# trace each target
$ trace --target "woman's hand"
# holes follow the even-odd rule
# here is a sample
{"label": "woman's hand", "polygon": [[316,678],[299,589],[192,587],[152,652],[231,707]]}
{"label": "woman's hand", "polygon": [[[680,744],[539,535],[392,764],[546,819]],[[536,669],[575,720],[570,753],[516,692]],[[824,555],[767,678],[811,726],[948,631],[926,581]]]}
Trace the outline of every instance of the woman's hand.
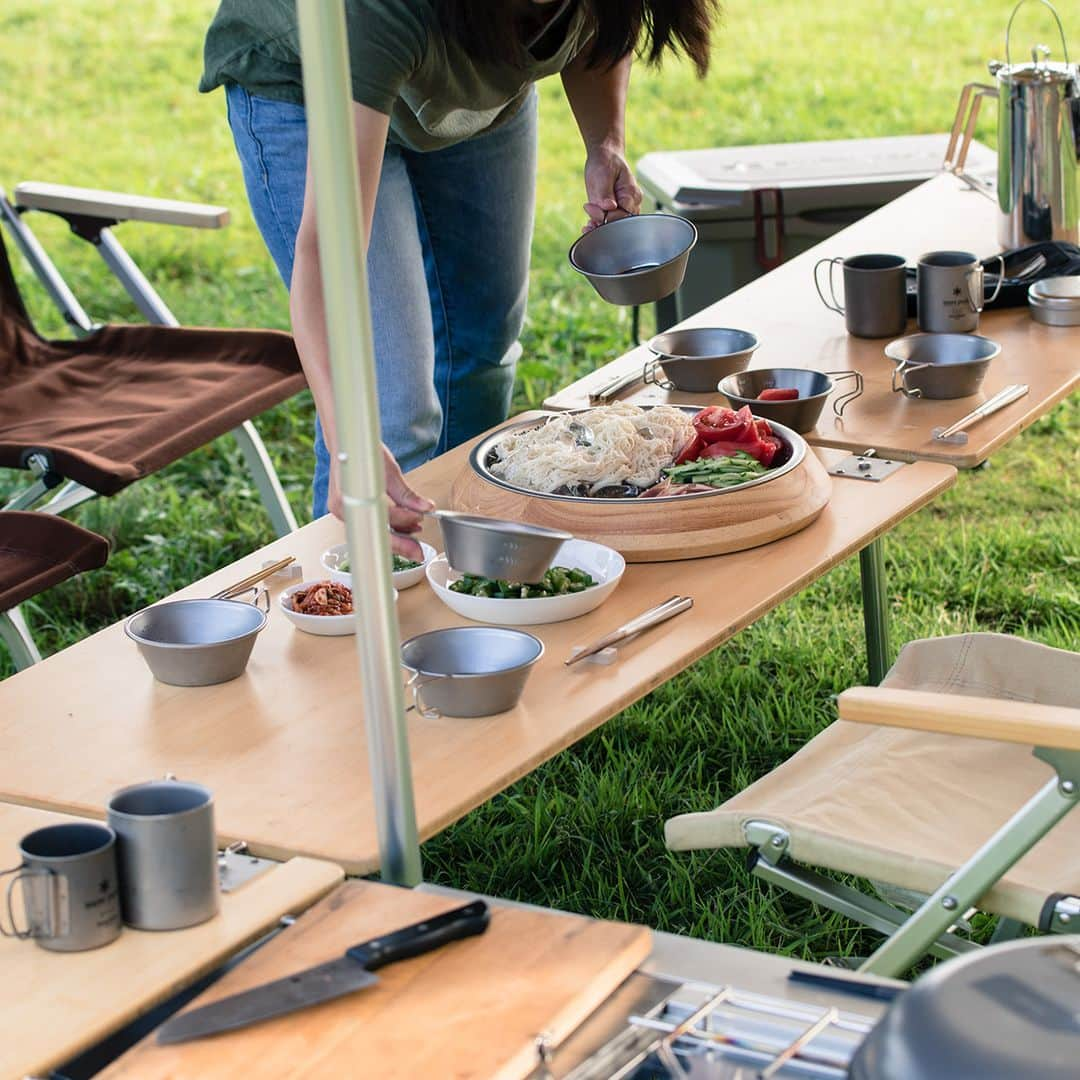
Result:
{"label": "woman's hand", "polygon": [[586,233],[609,221],[636,214],[640,211],[643,196],[630,169],[621,152],[605,145],[601,145],[589,150],[585,167],[585,183],[587,199],[584,208],[590,219],[581,231]]}
{"label": "woman's hand", "polygon": [[[419,531],[422,525],[422,514],[435,508],[434,503],[413,491],[406,482],[400,467],[384,444],[382,449],[392,552],[409,559],[422,561],[423,555],[418,543],[409,536]],[[328,497],[328,508],[338,519],[343,518],[343,505],[340,487],[340,468],[335,455],[332,455]]]}

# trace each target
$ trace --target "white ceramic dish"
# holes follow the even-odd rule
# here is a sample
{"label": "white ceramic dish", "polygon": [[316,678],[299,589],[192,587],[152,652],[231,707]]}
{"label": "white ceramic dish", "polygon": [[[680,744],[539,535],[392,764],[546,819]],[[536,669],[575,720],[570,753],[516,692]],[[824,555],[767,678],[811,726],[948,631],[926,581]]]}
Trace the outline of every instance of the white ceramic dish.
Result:
{"label": "white ceramic dish", "polygon": [[[279,606],[286,618],[302,631],[319,636],[342,636],[355,633],[355,614],[341,615],[310,615],[292,610],[291,596],[298,591],[316,585],[319,581],[309,581],[289,586],[279,597]],[[397,589],[394,593],[395,602],[397,598]]]}
{"label": "white ceramic dish", "polygon": [[[423,551],[423,561],[419,566],[393,573],[392,578],[395,589],[400,590],[411,587],[423,580],[426,568],[436,556],[435,549],[423,541],[418,541]],[[321,565],[331,580],[352,587],[352,577],[351,572],[338,569],[339,563],[347,557],[347,545],[343,543],[324,551],[321,557]]]}
{"label": "white ceramic dish", "polygon": [[625,559],[616,551],[603,545],[582,539],[573,539],[563,543],[553,565],[585,570],[599,583],[581,592],[561,596],[524,599],[485,598],[454,592],[448,585],[460,576],[451,570],[444,555],[440,555],[426,566],[426,576],[434,592],[454,612],[474,621],[505,626],[529,626],[563,621],[575,618],[594,610],[608,598],[617,586],[625,570]]}

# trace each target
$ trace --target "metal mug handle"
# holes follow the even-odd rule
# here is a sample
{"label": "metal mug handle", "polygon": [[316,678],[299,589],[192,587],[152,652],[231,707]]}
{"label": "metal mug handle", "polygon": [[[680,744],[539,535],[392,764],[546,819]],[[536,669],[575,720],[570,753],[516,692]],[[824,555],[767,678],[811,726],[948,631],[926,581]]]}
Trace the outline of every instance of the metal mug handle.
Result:
{"label": "metal mug handle", "polygon": [[[825,306],[831,310],[841,315],[845,314],[844,308],[839,302],[836,296],[834,278],[835,264],[843,264],[843,259],[839,257],[821,259],[814,265],[813,275],[815,287],[820,298]],[[819,281],[819,268],[824,264],[829,264],[828,284],[830,296],[833,298],[831,303],[826,297]]]}
{"label": "metal mug handle", "polygon": [[414,708],[418,714],[426,719],[438,720],[442,718],[441,711],[425,703],[422,696],[422,688],[429,683],[441,680],[450,676],[428,674],[426,676],[420,672],[415,672],[408,681],[407,686],[412,690],[413,704],[410,708]]}
{"label": "metal mug handle", "polygon": [[10,874],[14,874],[6,889],[5,903],[10,929],[4,926],[0,917],[0,936],[18,939],[50,938],[56,936],[61,922],[55,905],[56,891],[51,888],[46,891],[46,922],[44,927],[36,927],[29,923],[24,931],[19,929],[14,911],[14,891],[17,884],[27,878],[34,877],[56,877],[55,872],[46,868],[34,869],[22,864],[18,866],[0,873],[0,877]]}
{"label": "metal mug handle", "polygon": [[[923,397],[921,389],[910,389],[907,384],[907,373],[932,366],[928,363],[910,364],[906,361],[901,361],[894,369],[892,375],[892,392],[902,392],[907,398],[919,398]],[[900,384],[897,383],[897,375],[900,375]]]}

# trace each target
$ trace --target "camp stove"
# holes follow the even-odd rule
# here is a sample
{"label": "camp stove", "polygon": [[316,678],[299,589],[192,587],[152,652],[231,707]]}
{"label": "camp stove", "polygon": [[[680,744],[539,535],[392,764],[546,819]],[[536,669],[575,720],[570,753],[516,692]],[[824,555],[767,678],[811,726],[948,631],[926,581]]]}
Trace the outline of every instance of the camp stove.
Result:
{"label": "camp stove", "polygon": [[878,1019],[839,1007],[850,1002],[850,994],[836,994],[837,1005],[821,1006],[744,991],[735,987],[676,981],[640,973],[632,978],[567,1041],[554,1049],[539,1039],[540,1066],[530,1080],[786,1080],[796,1078],[844,1080],[856,1051]]}

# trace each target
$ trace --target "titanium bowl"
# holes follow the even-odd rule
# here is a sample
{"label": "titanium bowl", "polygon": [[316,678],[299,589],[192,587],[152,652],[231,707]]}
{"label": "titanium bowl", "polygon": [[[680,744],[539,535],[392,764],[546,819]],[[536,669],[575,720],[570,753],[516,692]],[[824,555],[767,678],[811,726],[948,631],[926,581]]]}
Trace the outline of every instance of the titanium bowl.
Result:
{"label": "titanium bowl", "polygon": [[[733,374],[721,380],[717,388],[735,410],[748,405],[752,413],[770,422],[782,424],[801,434],[814,431],[826,401],[834,386],[833,380],[823,373],[804,369],[776,368],[762,368]],[[778,387],[793,387],[799,391],[799,399],[784,401],[762,401],[757,398],[763,389]]]}
{"label": "titanium bowl", "polygon": [[439,509],[435,514],[440,523],[446,556],[450,566],[457,571],[490,578],[519,581],[539,581],[548,569],[562,544],[573,538],[569,533],[544,527]]}
{"label": "titanium bowl", "polygon": [[137,613],[125,622],[125,632],[137,645],[153,676],[160,682],[178,686],[202,686],[222,683],[237,677],[244,671],[257,635],[267,623],[267,614],[254,605],[234,600],[208,599],[187,599],[158,604]]}
{"label": "titanium bowl", "polygon": [[884,350],[886,356],[896,364],[893,374],[892,389],[909,397],[939,400],[967,397],[978,391],[990,363],[1001,351],[1000,344],[979,335],[951,333],[926,333],[907,336],[889,343]]}
{"label": "titanium bowl", "polygon": [[691,328],[661,333],[652,338],[647,345],[654,352],[667,380],[678,390],[694,393],[714,393],[719,380],[745,369],[760,343],[756,335],[744,330],[729,328]]}
{"label": "titanium bowl", "polygon": [[611,221],[581,236],[570,248],[569,259],[572,267],[587,278],[602,298],[612,304],[630,306],[653,302],[672,294],[682,283],[689,255],[697,240],[697,230],[689,220],[672,215],[658,213],[636,215]]}
{"label": "titanium bowl", "polygon": [[[574,503],[627,505],[631,504],[646,509],[637,498],[596,498],[585,496],[541,492],[514,485],[494,475],[487,461],[497,443],[510,432],[536,427],[541,421],[533,419],[513,422],[493,432],[474,446],[469,456],[470,468],[488,483],[505,490],[541,499]],[[655,497],[644,501],[650,504],[667,504],[691,500],[724,498],[728,493],[740,491],[769,482],[797,468],[805,458],[807,444],[800,434],[785,425],[770,421],[774,434],[781,440],[783,460],[761,477],[741,484],[712,491],[681,495]],[[587,424],[591,408],[570,411]],[[701,410],[696,406],[677,406],[692,417]],[[482,574],[488,577],[501,577],[511,580],[530,580],[526,578],[502,575]],[[751,411],[760,417],[755,408]]]}
{"label": "titanium bowl", "polygon": [[425,717],[481,717],[508,711],[516,705],[532,668],[544,653],[544,646],[540,640],[524,631],[490,626],[469,626],[432,630],[409,639],[401,645],[401,664],[413,674],[410,681],[417,710]]}

